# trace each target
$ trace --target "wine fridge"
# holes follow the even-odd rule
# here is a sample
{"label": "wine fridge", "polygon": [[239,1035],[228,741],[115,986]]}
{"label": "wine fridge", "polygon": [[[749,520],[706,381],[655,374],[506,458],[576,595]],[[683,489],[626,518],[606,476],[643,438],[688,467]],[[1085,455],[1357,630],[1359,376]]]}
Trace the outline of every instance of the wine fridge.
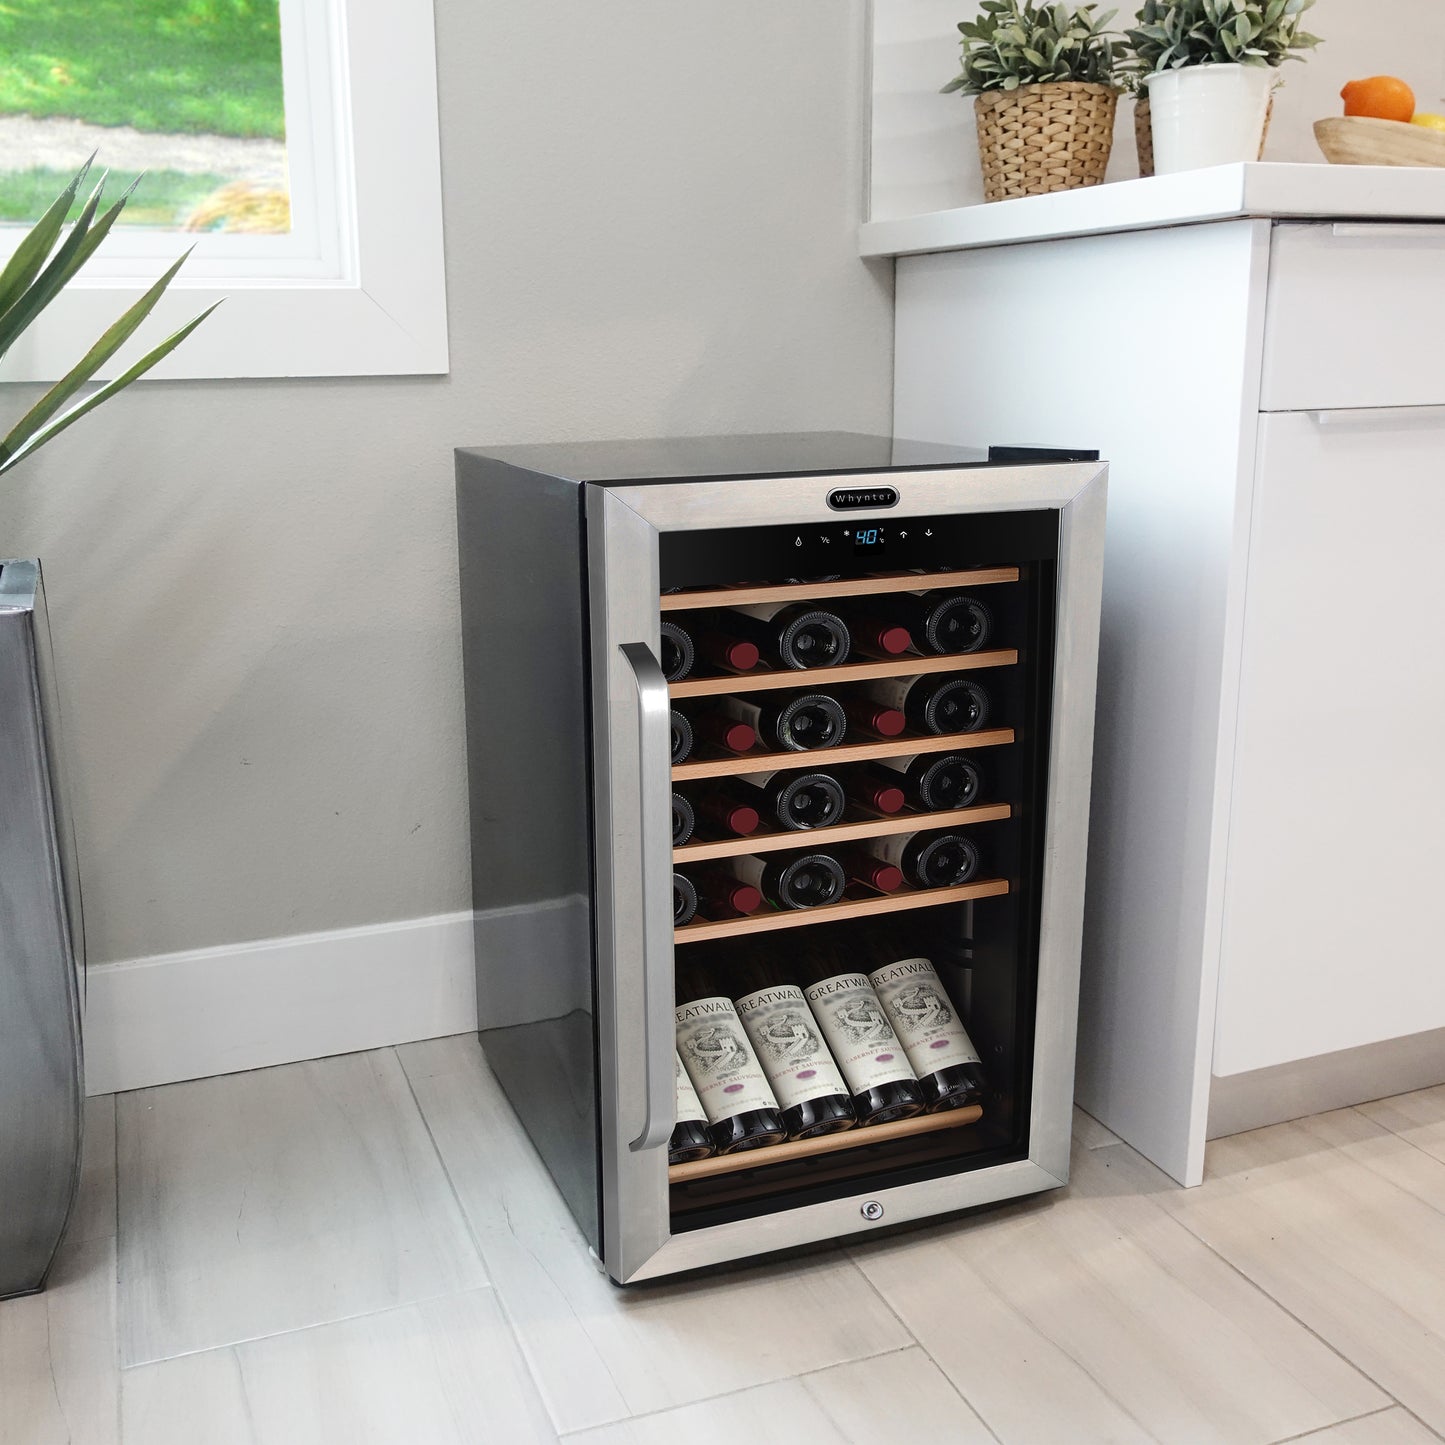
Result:
{"label": "wine fridge", "polygon": [[1094,454],[1003,448],[980,452],[839,433],[458,450],[457,492],[479,1032],[489,1062],[607,1274],[621,1284],[949,1213],[1052,1188],[1067,1181],[1107,471]]}

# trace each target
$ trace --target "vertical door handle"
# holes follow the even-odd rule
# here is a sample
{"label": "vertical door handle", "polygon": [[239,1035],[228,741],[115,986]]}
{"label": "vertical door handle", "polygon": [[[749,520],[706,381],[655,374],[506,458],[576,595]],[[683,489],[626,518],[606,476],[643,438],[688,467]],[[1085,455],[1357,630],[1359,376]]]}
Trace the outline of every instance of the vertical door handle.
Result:
{"label": "vertical door handle", "polygon": [[641,1134],[629,1144],[633,1152],[655,1148],[669,1141],[675,1120],[675,1079],[671,1056],[675,1046],[675,1012],[673,966],[672,854],[670,825],[671,759],[670,701],[665,676],[647,643],[619,644],[636,686],[639,760],[639,845],[641,856],[641,897],[636,901],[641,914],[645,1120]]}

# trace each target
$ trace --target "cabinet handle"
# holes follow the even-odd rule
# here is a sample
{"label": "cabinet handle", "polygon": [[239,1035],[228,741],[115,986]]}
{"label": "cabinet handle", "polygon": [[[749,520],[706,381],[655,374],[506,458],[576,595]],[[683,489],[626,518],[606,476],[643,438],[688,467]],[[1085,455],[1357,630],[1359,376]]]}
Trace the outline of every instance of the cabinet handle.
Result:
{"label": "cabinet handle", "polygon": [[1335,222],[1331,227],[1332,236],[1343,238],[1401,238],[1445,241],[1445,226],[1429,223]]}
{"label": "cabinet handle", "polygon": [[1407,421],[1430,423],[1445,423],[1445,405],[1407,405],[1369,408],[1314,410],[1308,413],[1319,426],[1369,425],[1387,425]]}
{"label": "cabinet handle", "polygon": [[668,1143],[674,1126],[676,1083],[670,1056],[675,1046],[675,1007],[673,973],[671,878],[671,837],[661,827],[670,816],[670,707],[667,681],[649,646],[643,642],[620,644],[636,686],[640,789],[640,834],[642,895],[638,902],[641,925],[641,962],[643,983],[642,1047],[644,1071],[645,1120],[643,1130],[628,1146],[637,1153]]}

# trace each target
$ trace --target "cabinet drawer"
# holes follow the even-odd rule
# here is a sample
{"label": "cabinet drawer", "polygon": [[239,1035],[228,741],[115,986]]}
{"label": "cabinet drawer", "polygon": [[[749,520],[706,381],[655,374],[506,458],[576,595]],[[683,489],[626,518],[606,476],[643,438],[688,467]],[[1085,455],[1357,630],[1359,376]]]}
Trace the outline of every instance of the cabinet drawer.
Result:
{"label": "cabinet drawer", "polygon": [[1321,223],[1277,225],[1272,232],[1261,403],[1263,411],[1277,411],[1445,404],[1445,226],[1420,223]]}

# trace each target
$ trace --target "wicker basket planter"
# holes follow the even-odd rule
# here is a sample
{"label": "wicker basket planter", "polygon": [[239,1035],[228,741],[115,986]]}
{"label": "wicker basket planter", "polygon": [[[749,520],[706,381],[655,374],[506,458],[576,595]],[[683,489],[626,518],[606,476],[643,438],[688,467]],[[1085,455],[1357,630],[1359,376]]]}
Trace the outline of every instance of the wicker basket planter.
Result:
{"label": "wicker basket planter", "polygon": [[1117,92],[1107,85],[1082,82],[1049,82],[1021,86],[1011,91],[985,91],[976,97],[975,112],[986,201],[993,201],[1102,184],[1112,144]]}

